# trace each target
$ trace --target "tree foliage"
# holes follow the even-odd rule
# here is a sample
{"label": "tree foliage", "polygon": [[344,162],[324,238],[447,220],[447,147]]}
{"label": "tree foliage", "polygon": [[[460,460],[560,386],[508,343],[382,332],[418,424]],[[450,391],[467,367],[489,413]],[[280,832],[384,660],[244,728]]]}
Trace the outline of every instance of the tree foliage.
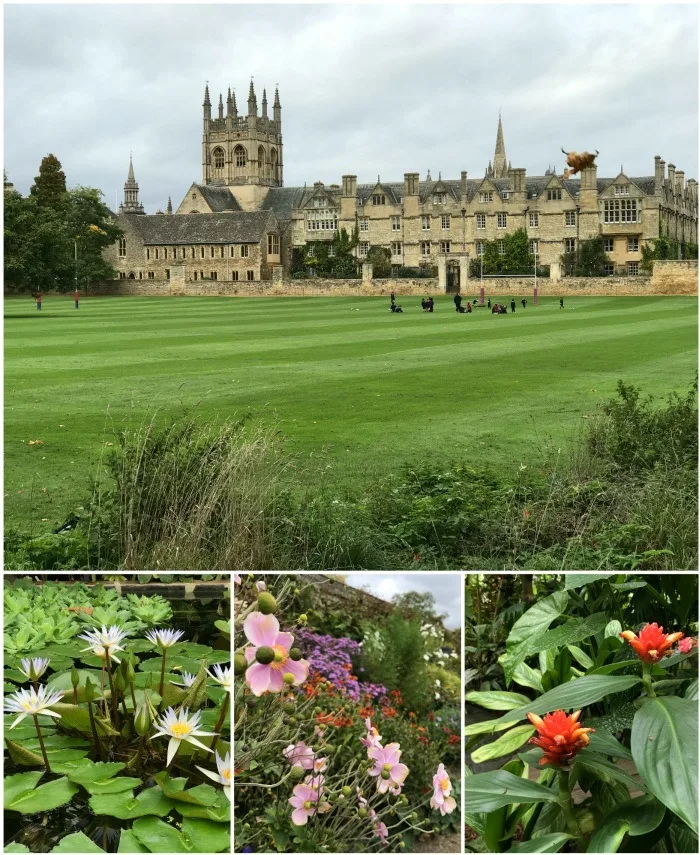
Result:
{"label": "tree foliage", "polygon": [[109,210],[102,200],[102,193],[97,189],[80,186],[67,190],[61,164],[52,154],[43,159],[38,175],[27,198],[14,190],[5,189],[4,254],[5,288],[12,293],[54,290],[64,292],[72,290],[77,285],[81,289],[98,280],[116,277],[116,272],[103,258],[102,251],[123,234],[112,222]]}
{"label": "tree foliage", "polygon": [[293,278],[306,278],[310,276],[316,276],[330,278],[358,278],[358,262],[354,255],[354,251],[359,241],[359,234],[356,226],[350,234],[343,228],[336,232],[332,241],[311,241],[306,243],[304,247],[294,248],[292,252],[291,271]]}
{"label": "tree foliage", "polygon": [[[471,264],[471,275],[477,275],[481,272],[483,258],[483,273],[509,275],[530,274],[534,273],[535,256],[529,252],[529,240],[525,231],[521,228],[496,240],[484,242],[484,249],[483,256],[473,260]],[[504,251],[499,253],[499,246],[502,242]]]}
{"label": "tree foliage", "polygon": [[596,277],[605,275],[605,266],[609,261],[604,249],[603,239],[599,236],[591,239],[579,241],[578,251],[562,254],[561,259],[564,273],[568,276]]}
{"label": "tree foliage", "polygon": [[681,242],[676,241],[666,236],[661,235],[652,242],[641,247],[642,257],[641,267],[645,270],[651,272],[653,268],[653,261],[658,260],[698,259],[698,245]]}

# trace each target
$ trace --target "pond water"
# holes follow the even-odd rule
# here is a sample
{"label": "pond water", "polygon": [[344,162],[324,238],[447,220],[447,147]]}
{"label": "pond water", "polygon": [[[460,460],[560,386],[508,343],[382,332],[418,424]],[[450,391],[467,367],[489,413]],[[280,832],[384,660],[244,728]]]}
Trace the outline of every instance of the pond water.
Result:
{"label": "pond water", "polygon": [[[117,852],[121,829],[130,827],[132,820],[121,820],[108,816],[95,816],[88,803],[91,795],[81,788],[68,804],[47,812],[26,815],[6,810],[4,817],[4,846],[11,842],[23,844],[34,852],[49,852],[65,836],[74,832],[82,832],[107,852]],[[183,640],[207,645],[215,649],[228,650],[231,646],[215,626],[215,621],[229,619],[230,601],[223,599],[193,600],[173,599],[162,593],[170,602],[174,614],[168,625],[186,632]],[[145,787],[155,786],[152,776],[163,770],[162,764],[145,762],[141,776]],[[6,754],[4,764],[5,776],[28,771],[30,767],[18,765]],[[110,751],[105,759],[109,761],[124,761],[123,757]],[[41,780],[42,784],[61,776],[52,773]],[[180,769],[178,775],[187,774],[187,770]]]}

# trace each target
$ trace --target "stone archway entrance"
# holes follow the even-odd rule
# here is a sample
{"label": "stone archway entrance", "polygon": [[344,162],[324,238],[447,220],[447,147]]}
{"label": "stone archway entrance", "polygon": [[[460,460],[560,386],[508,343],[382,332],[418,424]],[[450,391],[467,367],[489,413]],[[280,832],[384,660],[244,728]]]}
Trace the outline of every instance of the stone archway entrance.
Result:
{"label": "stone archway entrance", "polygon": [[460,268],[458,260],[452,260],[447,262],[446,267],[446,293],[460,293]]}

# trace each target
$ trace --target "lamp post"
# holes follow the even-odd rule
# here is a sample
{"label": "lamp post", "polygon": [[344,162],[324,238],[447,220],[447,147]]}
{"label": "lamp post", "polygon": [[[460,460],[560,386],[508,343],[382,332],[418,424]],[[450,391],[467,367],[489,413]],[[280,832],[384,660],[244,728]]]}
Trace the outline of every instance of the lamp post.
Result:
{"label": "lamp post", "polygon": [[74,239],[74,264],[75,272],[74,277],[75,275],[75,290],[78,291],[78,253],[77,249],[78,245],[77,243],[77,239]]}

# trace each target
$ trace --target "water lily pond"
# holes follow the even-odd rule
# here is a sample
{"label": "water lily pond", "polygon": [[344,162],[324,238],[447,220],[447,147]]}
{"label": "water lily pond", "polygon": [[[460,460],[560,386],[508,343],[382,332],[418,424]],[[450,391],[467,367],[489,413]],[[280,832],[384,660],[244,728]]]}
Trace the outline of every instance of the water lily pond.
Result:
{"label": "water lily pond", "polygon": [[189,577],[186,598],[172,586],[150,583],[141,594],[137,581],[114,585],[93,583],[89,575],[83,581],[60,582],[24,577],[6,579],[4,589],[4,852],[122,853],[175,852],[217,853],[230,850],[230,599],[228,579],[199,586],[197,577]]}

